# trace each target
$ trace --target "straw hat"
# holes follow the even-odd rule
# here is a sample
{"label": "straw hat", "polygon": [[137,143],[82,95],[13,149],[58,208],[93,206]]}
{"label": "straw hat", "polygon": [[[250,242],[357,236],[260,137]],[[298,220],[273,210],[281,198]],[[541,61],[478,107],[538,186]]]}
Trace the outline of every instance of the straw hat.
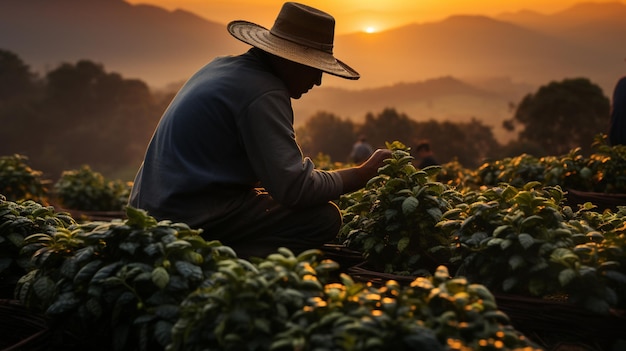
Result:
{"label": "straw hat", "polygon": [[319,69],[327,73],[344,78],[356,80],[360,78],[359,73],[333,56],[333,45],[335,21],[331,15],[306,5],[292,2],[285,2],[282,7],[271,30],[250,22],[239,20],[230,22],[227,27],[230,34],[241,41],[275,55],[301,64]]}

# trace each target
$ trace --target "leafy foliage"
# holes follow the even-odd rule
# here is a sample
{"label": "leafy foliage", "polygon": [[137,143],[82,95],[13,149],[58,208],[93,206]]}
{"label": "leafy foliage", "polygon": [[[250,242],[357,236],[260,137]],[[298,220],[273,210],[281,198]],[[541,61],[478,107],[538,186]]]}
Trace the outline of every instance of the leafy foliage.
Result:
{"label": "leafy foliage", "polygon": [[216,270],[218,260],[236,258],[235,252],[217,242],[207,242],[199,235],[199,231],[191,229],[184,223],[158,222],[143,211],[128,207],[126,221],[94,222],[59,229],[51,235],[44,233],[31,235],[25,239],[24,251],[32,257],[35,269],[18,281],[16,294],[22,303],[32,309],[44,312],[59,330],[75,337],[74,342],[100,346],[107,350],[146,350],[164,346],[169,343],[171,326],[177,321],[180,302]]}
{"label": "leafy foliage", "polygon": [[[466,276],[470,281],[483,284],[492,291],[532,296],[564,295],[569,297],[569,302],[578,304],[589,310],[599,313],[608,313],[610,308],[623,304],[626,296],[617,294],[626,286],[626,267],[621,264],[624,259],[623,247],[619,247],[617,243],[605,240],[600,228],[593,227],[605,221],[595,218],[595,224],[585,220],[586,212],[594,207],[588,203],[575,214],[568,206],[560,207],[565,193],[558,187],[541,188],[539,182],[526,184],[521,190],[508,184],[465,195],[466,201],[444,214],[437,226],[457,240],[454,260],[461,263],[457,274]],[[608,236],[615,240],[617,236],[613,233]]]}
{"label": "leafy foliage", "polygon": [[19,154],[15,154],[10,156],[4,156],[0,157],[0,194],[4,195],[9,201],[32,200],[45,203],[48,190],[46,186],[46,182],[42,179],[42,171],[34,170],[28,165],[28,157]]}
{"label": "leafy foliage", "polygon": [[440,168],[436,165],[419,171],[410,163],[413,159],[406,146],[399,142],[395,142],[387,146],[392,150],[392,157],[386,161],[386,165],[380,168],[378,176],[371,179],[363,190],[348,195],[341,201],[341,207],[345,208],[344,225],[340,234],[346,245],[355,250],[363,252],[365,258],[378,270],[403,274],[414,274],[421,266],[431,270],[449,260],[450,239],[434,227],[441,218],[442,214],[454,206],[455,201],[460,200],[460,194],[444,184],[431,180]]}
{"label": "leafy foliage", "polygon": [[503,350],[527,347],[532,350],[534,345],[512,328],[507,316],[498,310],[493,296],[484,287],[469,283],[464,279],[450,279],[446,267],[439,267],[434,277],[417,279],[407,288],[391,280],[380,287],[355,282],[347,275],[341,273],[339,281],[329,280],[329,273],[339,267],[333,261],[321,259],[319,250],[311,250],[295,256],[288,250],[279,248],[279,252],[251,265],[244,261],[223,261],[207,285],[194,292],[183,302],[181,316],[173,330],[173,342],[167,347],[167,351],[184,350],[388,350],[464,350],[487,350],[496,347]]}
{"label": "leafy foliage", "polygon": [[122,182],[121,180],[107,180],[101,173],[93,171],[88,165],[83,165],[80,169],[64,171],[59,179],[54,185],[55,194],[61,204],[67,208],[72,209],[91,211],[119,211],[123,209],[127,202],[130,192],[131,184]]}
{"label": "leafy foliage", "polygon": [[564,189],[574,189],[582,191],[605,193],[626,193],[626,146],[622,145],[608,146],[606,134],[597,134],[592,145],[593,153],[588,157],[583,156],[579,147],[573,149],[566,154],[559,156],[546,156],[539,158],[527,154],[523,154],[515,157],[509,157],[484,163],[468,176],[456,182],[466,187],[477,189],[481,186],[495,186],[501,183],[505,183],[517,187],[522,187],[529,182],[539,182],[546,186],[559,186]]}
{"label": "leafy foliage", "polygon": [[586,160],[575,150],[561,158],[537,158],[527,155],[491,163],[479,169],[480,178],[492,177],[486,184],[475,183],[473,187],[467,187],[469,177],[461,171],[457,173],[465,177],[462,181],[448,180],[447,185],[431,181],[432,177],[427,172],[438,175],[434,169],[427,169],[421,174],[410,164],[411,158],[401,144],[392,145],[393,156],[366,188],[343,197],[339,203],[344,212],[344,226],[340,235],[349,247],[363,253],[369,267],[373,270],[402,275],[421,275],[435,264],[446,264],[460,276],[465,276],[472,282],[482,284],[496,292],[541,297],[560,296],[591,311],[602,314],[626,303],[626,267],[624,259],[623,210],[620,206],[617,213],[607,210],[599,214],[592,203],[580,204],[576,213],[567,205],[567,198],[559,183],[582,186],[594,184],[594,172],[621,164],[619,153],[614,147],[602,146],[598,150],[612,155],[597,163],[598,155]]}
{"label": "leafy foliage", "polygon": [[21,254],[24,238],[37,233],[53,234],[59,228],[66,228],[76,223],[69,214],[62,212],[56,212],[52,206],[44,206],[32,200],[27,200],[20,202],[7,201],[0,195],[0,283],[3,288],[0,295],[5,298],[13,298],[13,291],[18,280],[34,267],[28,256]]}

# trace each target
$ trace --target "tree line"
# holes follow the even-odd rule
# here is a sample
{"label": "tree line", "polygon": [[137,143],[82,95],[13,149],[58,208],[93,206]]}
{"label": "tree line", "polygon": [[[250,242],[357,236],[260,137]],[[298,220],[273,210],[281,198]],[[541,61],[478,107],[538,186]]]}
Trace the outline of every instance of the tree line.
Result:
{"label": "tree line", "polygon": [[[77,168],[86,164],[105,175],[130,180],[141,162],[147,144],[162,113],[176,92],[164,93],[153,92],[142,80],[124,78],[120,74],[106,71],[103,65],[87,60],[81,60],[75,63],[62,63],[42,76],[38,75],[15,53],[0,48],[0,155],[21,154],[27,156],[32,167],[42,171],[48,179],[57,180],[63,171]],[[461,124],[445,121],[417,121],[393,108],[386,108],[378,113],[368,113],[361,124],[321,110],[307,119],[303,126],[297,128],[296,137],[306,156],[315,157],[321,153],[338,162],[345,162],[355,140],[363,134],[374,147],[383,147],[386,141],[398,140],[411,147],[421,140],[427,139],[440,162],[457,161],[469,168],[478,166],[486,159],[530,153],[536,156],[564,154],[572,147],[589,147],[596,133],[607,132],[610,102],[599,87],[584,77],[551,83],[528,95],[516,107],[512,117],[504,122],[507,129],[520,131],[518,139],[507,145],[499,145],[490,128],[475,117]]]}

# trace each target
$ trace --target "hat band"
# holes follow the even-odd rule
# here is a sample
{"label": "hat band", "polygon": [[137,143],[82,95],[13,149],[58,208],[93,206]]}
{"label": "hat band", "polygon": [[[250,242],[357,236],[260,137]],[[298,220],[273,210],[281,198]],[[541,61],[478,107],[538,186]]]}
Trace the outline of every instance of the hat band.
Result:
{"label": "hat band", "polygon": [[299,37],[296,38],[290,35],[281,33],[280,31],[276,30],[275,26],[270,30],[270,34],[282,39],[287,40],[294,43],[312,48],[331,54],[333,53],[333,44],[328,44],[322,43],[315,41],[309,40],[305,38]]}

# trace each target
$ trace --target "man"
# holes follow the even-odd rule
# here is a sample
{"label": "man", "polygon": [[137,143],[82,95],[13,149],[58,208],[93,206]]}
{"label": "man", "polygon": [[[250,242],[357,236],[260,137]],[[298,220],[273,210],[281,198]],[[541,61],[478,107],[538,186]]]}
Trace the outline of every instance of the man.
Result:
{"label": "man", "polygon": [[372,154],[374,150],[370,144],[366,142],[366,137],[362,134],[357,141],[353,146],[351,152],[349,156],[349,161],[356,164],[360,164],[367,160]]}
{"label": "man", "polygon": [[336,237],[341,225],[341,216],[338,208],[330,201],[364,186],[390,154],[390,150],[378,150],[360,166],[333,171],[316,170],[311,160],[304,157],[295,139],[291,98],[297,99],[315,85],[320,85],[323,72],[349,79],[359,79],[358,72],[333,57],[334,18],[326,13],[302,4],[287,2],[283,6],[271,30],[246,21],[235,21],[228,24],[230,35],[254,47],[242,55],[216,58],[192,76],[180,90],[162,117],[148,146],[144,160],[135,179],[129,202],[131,206],[143,209],[159,220],[167,219],[186,223],[195,228],[202,228],[204,238],[218,240],[234,249],[242,257],[264,257],[282,245],[296,252],[318,247]]}
{"label": "man", "polygon": [[418,143],[416,148],[417,156],[417,160],[419,161],[418,166],[419,169],[423,169],[429,166],[437,165],[439,164],[435,158],[433,153],[430,147],[430,143],[427,141],[422,141]]}

